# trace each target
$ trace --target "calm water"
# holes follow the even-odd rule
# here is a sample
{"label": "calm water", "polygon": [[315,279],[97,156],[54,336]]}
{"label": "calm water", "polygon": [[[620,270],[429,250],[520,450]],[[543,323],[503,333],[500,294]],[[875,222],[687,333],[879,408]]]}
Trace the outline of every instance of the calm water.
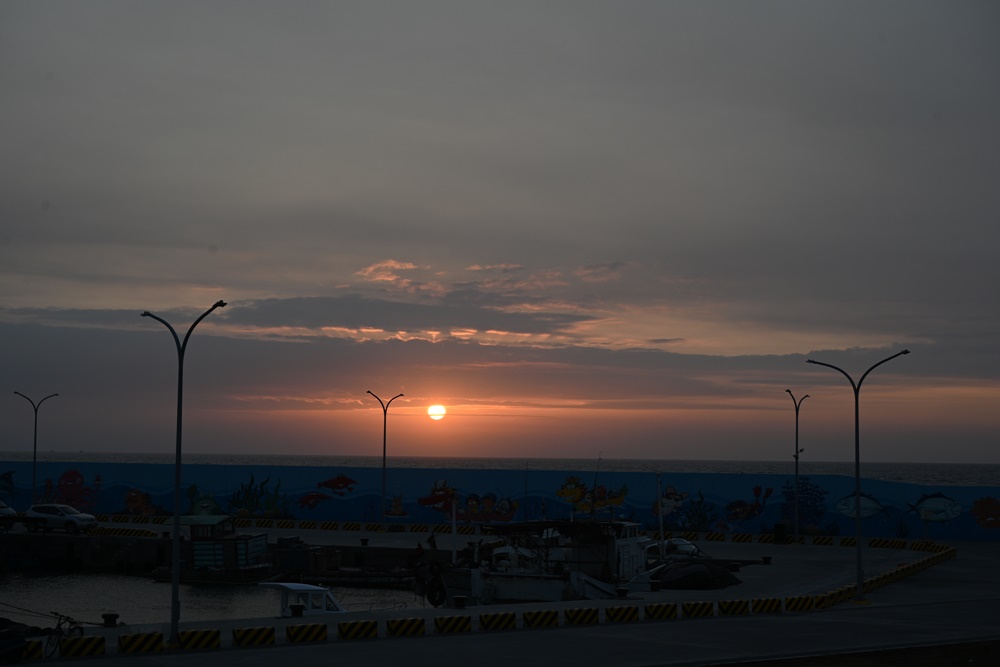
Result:
{"label": "calm water", "polygon": [[[862,460],[862,477],[869,479],[935,486],[983,486],[1000,487],[1000,464],[962,464],[895,462],[866,462]],[[788,461],[751,461],[628,459],[600,459],[599,470],[626,472],[768,474],[794,474],[794,463],[790,456]],[[593,472],[599,461],[593,459],[563,459],[543,458],[521,459],[497,458],[420,457],[389,457],[388,466],[401,468],[553,470],[571,472]],[[184,463],[218,465],[361,467],[382,467],[382,458],[377,456],[342,456],[206,454],[184,454]],[[174,454],[38,452],[38,461],[174,464]],[[798,471],[804,475],[837,475],[854,476],[854,462],[816,462],[802,458]],[[31,451],[0,452],[0,461],[31,461]]]}

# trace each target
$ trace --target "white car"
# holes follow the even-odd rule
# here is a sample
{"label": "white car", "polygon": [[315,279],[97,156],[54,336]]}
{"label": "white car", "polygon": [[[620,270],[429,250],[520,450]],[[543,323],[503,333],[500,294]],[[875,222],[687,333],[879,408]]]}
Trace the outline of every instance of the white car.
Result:
{"label": "white car", "polygon": [[0,516],[16,516],[16,511],[12,508],[5,504],[4,502],[0,501]]}
{"label": "white car", "polygon": [[40,521],[35,521],[28,525],[34,529],[44,528],[46,530],[54,528],[64,529],[68,532],[74,532],[86,530],[97,525],[96,519],[92,514],[83,513],[68,505],[62,504],[38,504],[32,506],[24,513],[24,517],[30,519],[44,519],[44,524]]}

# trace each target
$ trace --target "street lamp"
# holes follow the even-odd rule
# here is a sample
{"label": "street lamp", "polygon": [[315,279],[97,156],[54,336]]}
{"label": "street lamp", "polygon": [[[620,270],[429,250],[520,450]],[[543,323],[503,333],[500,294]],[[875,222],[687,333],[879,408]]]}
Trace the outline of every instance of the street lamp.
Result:
{"label": "street lamp", "polygon": [[175,466],[174,495],[174,514],[172,540],[172,591],[171,614],[171,634],[170,641],[173,646],[179,645],[180,599],[179,595],[180,573],[180,531],[181,495],[182,426],[183,380],[184,357],[188,341],[195,327],[214,310],[227,305],[225,301],[220,300],[195,320],[188,330],[182,343],[173,327],[164,319],[147,311],[141,313],[141,317],[151,317],[166,326],[174,338],[178,355],[178,369]]}
{"label": "street lamp", "polygon": [[856,574],[856,600],[863,600],[863,580],[861,533],[861,485],[860,462],[859,394],[862,383],[869,373],[877,367],[899,356],[909,354],[909,349],[904,350],[882,360],[870,367],[861,377],[856,384],[852,377],[844,370],[834,365],[810,359],[806,362],[832,368],[843,374],[851,384],[854,394],[855,404],[855,508]]}
{"label": "street lamp", "polygon": [[382,469],[381,515],[383,525],[385,521],[386,487],[386,437],[387,413],[389,406],[395,399],[403,396],[402,392],[385,402],[370,390],[366,392],[378,400],[383,410],[383,446]]}
{"label": "street lamp", "polygon": [[804,449],[799,448],[799,411],[801,403],[810,396],[807,394],[796,400],[790,389],[785,390],[792,398],[795,409],[795,447],[793,457],[795,461],[794,494],[794,536],[796,543],[798,542],[799,528],[799,458],[800,454]]}
{"label": "street lamp", "polygon": [[30,402],[34,411],[34,426],[33,449],[32,481],[31,494],[31,502],[34,503],[36,496],[36,477],[37,455],[37,441],[38,419],[38,410],[42,403],[49,398],[58,396],[58,393],[51,394],[40,400],[37,404],[29,397],[15,390],[14,393],[24,398]]}

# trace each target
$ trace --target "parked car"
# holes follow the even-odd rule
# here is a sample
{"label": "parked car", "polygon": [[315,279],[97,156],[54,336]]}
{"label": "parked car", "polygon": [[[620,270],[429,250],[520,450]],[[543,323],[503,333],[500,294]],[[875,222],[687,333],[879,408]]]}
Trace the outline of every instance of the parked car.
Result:
{"label": "parked car", "polygon": [[[96,519],[92,514],[83,513],[68,505],[62,504],[37,504],[31,506],[24,514],[24,518],[36,520],[29,524],[29,528],[36,530],[41,528],[46,530],[56,528],[64,529],[68,532],[75,532],[88,529],[97,525]],[[44,519],[44,524],[38,521],[38,519]]]}
{"label": "parked car", "polygon": [[7,505],[2,501],[0,501],[0,516],[16,516],[16,511],[12,508]]}

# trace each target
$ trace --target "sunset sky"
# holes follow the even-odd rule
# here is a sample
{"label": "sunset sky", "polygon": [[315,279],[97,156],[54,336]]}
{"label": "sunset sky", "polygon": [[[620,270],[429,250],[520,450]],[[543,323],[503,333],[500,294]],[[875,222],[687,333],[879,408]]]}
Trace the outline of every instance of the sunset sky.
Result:
{"label": "sunset sky", "polygon": [[[0,5],[0,246],[0,452],[31,450],[33,411],[28,402],[59,392],[39,409],[39,451],[173,452],[178,358],[170,333],[143,310],[169,320],[180,334],[219,298],[229,303],[207,317],[191,336],[185,360],[184,448],[187,452],[381,455],[383,411],[368,389],[387,399],[403,391],[387,412],[389,456],[441,456],[791,460],[796,412],[786,389],[801,397],[800,444],[813,461],[854,460],[854,395],[845,376],[805,359],[834,363],[854,376],[905,347],[912,351],[869,374],[860,391],[862,456],[871,461],[1000,462],[1000,4],[989,2],[844,2],[354,1],[338,2],[7,0]],[[446,418],[427,418],[432,404],[447,406]]]}

